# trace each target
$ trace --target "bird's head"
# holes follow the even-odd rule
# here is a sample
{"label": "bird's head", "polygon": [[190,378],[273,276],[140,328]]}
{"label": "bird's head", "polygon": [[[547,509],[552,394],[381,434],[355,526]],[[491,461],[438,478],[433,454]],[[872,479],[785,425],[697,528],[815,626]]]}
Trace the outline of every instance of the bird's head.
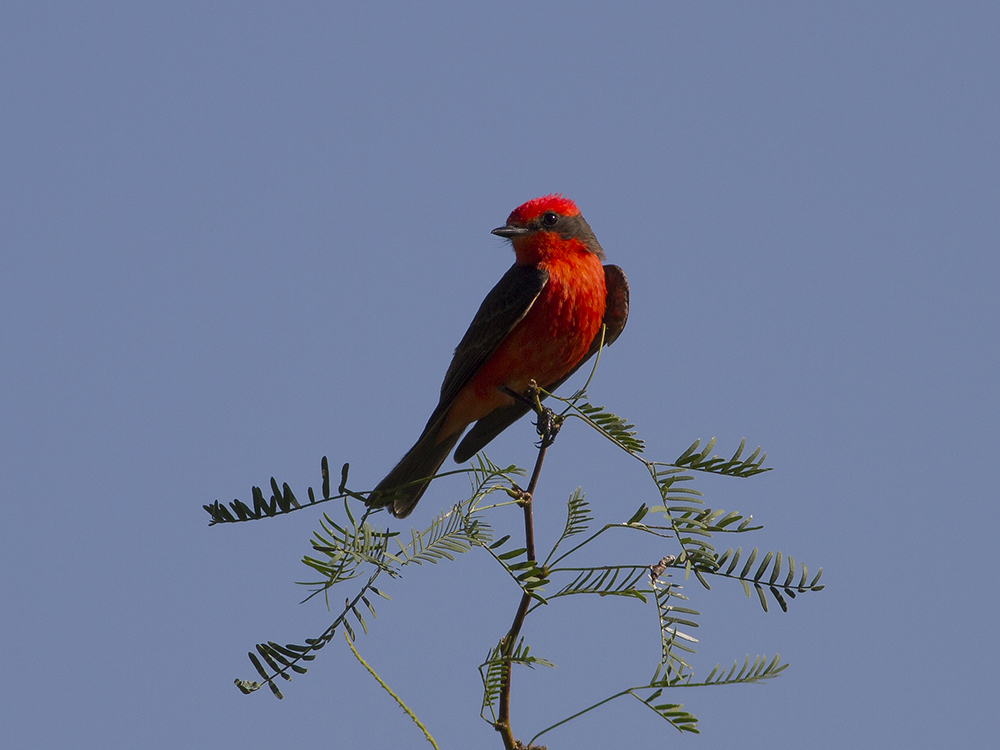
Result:
{"label": "bird's head", "polygon": [[511,240],[519,263],[534,263],[547,258],[556,253],[582,249],[604,259],[604,253],[593,232],[573,201],[558,194],[553,194],[531,200],[514,209],[509,216],[505,225],[492,230],[492,234]]}

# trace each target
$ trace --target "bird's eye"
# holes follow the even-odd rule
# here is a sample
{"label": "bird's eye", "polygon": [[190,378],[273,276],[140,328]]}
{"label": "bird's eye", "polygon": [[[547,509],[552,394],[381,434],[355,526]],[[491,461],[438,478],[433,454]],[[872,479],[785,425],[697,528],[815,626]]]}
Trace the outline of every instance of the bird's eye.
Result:
{"label": "bird's eye", "polygon": [[548,227],[552,227],[558,222],[559,216],[554,212],[549,211],[542,215],[541,221],[542,225]]}

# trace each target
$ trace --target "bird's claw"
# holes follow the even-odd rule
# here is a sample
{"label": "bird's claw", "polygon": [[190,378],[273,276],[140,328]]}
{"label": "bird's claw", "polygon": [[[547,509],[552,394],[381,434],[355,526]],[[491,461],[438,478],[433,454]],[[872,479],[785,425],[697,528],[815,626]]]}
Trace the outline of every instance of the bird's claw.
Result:
{"label": "bird's claw", "polygon": [[551,408],[546,407],[542,407],[538,414],[538,419],[535,425],[540,438],[539,447],[547,448],[552,445],[561,427],[562,420],[557,417]]}

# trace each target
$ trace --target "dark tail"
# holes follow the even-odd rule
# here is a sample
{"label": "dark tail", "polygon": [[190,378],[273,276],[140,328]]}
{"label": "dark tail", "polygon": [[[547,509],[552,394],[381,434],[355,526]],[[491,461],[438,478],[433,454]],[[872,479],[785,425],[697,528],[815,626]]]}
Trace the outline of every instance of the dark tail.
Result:
{"label": "dark tail", "polygon": [[396,466],[376,487],[369,495],[367,503],[370,507],[388,505],[391,513],[398,518],[403,518],[409,515],[429,485],[430,479],[437,471],[448,455],[460,436],[460,432],[436,444],[433,442],[435,430],[427,430]]}

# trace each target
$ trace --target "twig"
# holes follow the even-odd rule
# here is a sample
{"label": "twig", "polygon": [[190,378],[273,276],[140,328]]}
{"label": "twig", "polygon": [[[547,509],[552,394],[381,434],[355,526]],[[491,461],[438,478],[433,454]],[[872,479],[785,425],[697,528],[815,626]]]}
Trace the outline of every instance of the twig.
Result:
{"label": "twig", "polygon": [[435,741],[426,728],[418,718],[412,711],[393,691],[365,661],[355,648],[348,634],[345,632],[345,639],[350,649],[355,657],[359,662],[373,677],[379,684],[397,703],[418,727],[423,733],[428,742],[437,750],[439,749]]}

